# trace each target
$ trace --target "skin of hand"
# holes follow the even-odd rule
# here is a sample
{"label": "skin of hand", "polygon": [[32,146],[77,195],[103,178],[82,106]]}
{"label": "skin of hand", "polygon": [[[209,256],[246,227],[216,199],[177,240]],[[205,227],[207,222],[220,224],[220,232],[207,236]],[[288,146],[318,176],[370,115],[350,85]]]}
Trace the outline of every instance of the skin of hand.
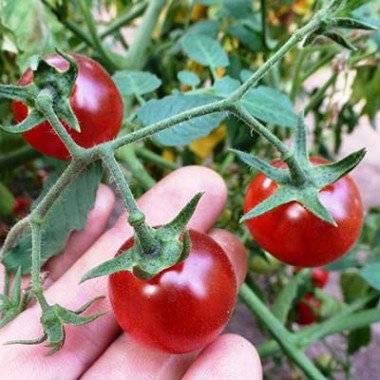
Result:
{"label": "skin of hand", "polygon": [[[39,319],[41,310],[38,305],[32,304],[13,321],[0,331],[0,366],[2,379],[24,379],[27,373],[28,379],[92,379],[179,380],[217,379],[222,380],[262,380],[262,370],[259,357],[253,345],[242,337],[234,334],[223,334],[200,352],[178,355],[156,351],[141,345],[120,330],[112,314],[110,303],[106,298],[92,307],[90,312],[107,311],[106,315],[87,325],[78,327],[66,326],[66,343],[59,352],[51,356],[46,356],[47,348],[42,346],[1,345],[7,341],[17,339],[31,339],[42,335]],[[94,279],[79,285],[80,278],[89,270],[100,263],[113,257],[120,247],[133,233],[124,213],[110,230],[104,231],[115,202],[113,192],[102,184],[98,191],[94,208],[90,211],[85,229],[71,235],[64,253],[50,260],[45,269],[49,273],[45,284],[47,301],[51,304],[58,303],[73,310],[95,297],[107,294],[107,278]],[[236,237],[227,231],[211,229],[224,207],[227,195],[227,189],[221,177],[211,170],[204,167],[188,166],[177,170],[166,177],[139,199],[138,204],[145,214],[149,224],[158,225],[169,222],[196,192],[205,192],[190,222],[189,227],[210,234],[224,249],[232,263],[239,283],[243,281],[246,271],[246,250]],[[0,270],[0,287],[4,278],[4,268]]]}

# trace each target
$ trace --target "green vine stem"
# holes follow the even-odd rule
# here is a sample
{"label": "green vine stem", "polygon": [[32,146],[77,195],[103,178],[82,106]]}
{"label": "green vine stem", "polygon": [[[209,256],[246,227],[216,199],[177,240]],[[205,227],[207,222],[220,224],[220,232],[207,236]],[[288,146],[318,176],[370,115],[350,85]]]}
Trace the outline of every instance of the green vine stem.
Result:
{"label": "green vine stem", "polygon": [[[347,330],[351,330],[362,327],[380,320],[380,309],[373,309],[356,312],[370,301],[376,297],[376,295],[369,295],[349,305],[338,314],[325,321],[303,329],[293,334],[294,341],[298,347],[306,347],[315,342],[328,336]],[[279,344],[273,340],[272,341],[268,341],[257,348],[261,358],[264,358],[275,354],[279,352],[280,348]]]}
{"label": "green vine stem", "polygon": [[156,182],[152,176],[148,173],[140,161],[136,156],[135,147],[131,144],[125,146],[121,148],[116,152],[116,156],[118,160],[126,163],[128,168],[132,174],[135,179],[143,186],[144,190],[147,190],[154,186]]}
{"label": "green vine stem", "polygon": [[47,0],[42,0],[42,3],[56,16],[57,20],[79,38],[83,41],[89,46],[94,46],[93,42],[89,36],[85,33],[74,23],[73,23],[69,20],[62,18],[61,12],[57,9]]}
{"label": "green vine stem", "polygon": [[94,46],[97,50],[101,56],[107,66],[113,71],[120,67],[115,63],[106,49],[104,49],[102,42],[98,35],[95,23],[93,17],[91,13],[90,6],[88,0],[79,0],[79,5],[83,14],[86,24],[91,36]]}
{"label": "green vine stem", "polygon": [[159,167],[169,170],[174,170],[178,168],[176,164],[165,159],[159,155],[153,152],[152,151],[141,146],[136,146],[135,149],[136,154],[148,162],[156,164]]}
{"label": "green vine stem", "polygon": [[41,227],[42,223],[42,219],[38,218],[38,216],[34,216],[34,217],[30,219],[30,223],[32,235],[32,265],[31,269],[32,285],[32,291],[35,297],[43,310],[47,310],[49,306],[45,297],[43,293],[42,281],[40,276],[42,239],[42,229]]}
{"label": "green vine stem", "polygon": [[250,309],[264,324],[270,333],[290,359],[296,363],[298,367],[302,369],[308,379],[315,380],[325,380],[325,378],[319,371],[312,362],[302,351],[298,349],[293,338],[293,336],[271,312],[248,286],[245,282],[241,287],[239,293],[240,296]]}
{"label": "green vine stem", "polygon": [[267,50],[267,5],[266,0],[260,0],[260,11],[261,15],[262,35],[262,41],[264,49],[265,50]]}
{"label": "green vine stem", "polygon": [[151,228],[146,225],[145,220],[145,215],[140,211],[122,170],[115,158],[112,150],[105,150],[101,157],[102,162],[104,166],[110,174],[123,197],[124,202],[129,214],[128,221],[134,229],[144,252],[144,253],[149,254],[153,252],[157,249],[157,243],[151,232]]}
{"label": "green vine stem", "polygon": [[72,157],[77,157],[81,156],[85,149],[76,144],[69,134],[65,127],[64,127],[54,111],[53,106],[53,97],[49,89],[45,90],[42,90],[37,97],[36,104],[41,112],[43,113],[53,128],[56,133],[65,145],[71,156]]}
{"label": "green vine stem", "polygon": [[160,13],[162,9],[165,4],[165,0],[151,0],[148,2],[148,6],[146,10],[141,24],[137,31],[134,41],[131,45],[126,57],[126,68],[134,68],[138,65],[144,65],[145,61],[145,54],[150,42],[152,32],[157,22]]}
{"label": "green vine stem", "polygon": [[[108,36],[117,31],[122,27],[128,24],[135,19],[143,14],[148,2],[147,0],[143,0],[129,9],[123,14],[109,24],[104,30],[99,33],[99,38],[103,39]],[[87,42],[86,40],[80,44],[76,47],[75,51],[81,51],[85,48],[86,44],[89,46],[93,46],[93,43],[89,38]]]}

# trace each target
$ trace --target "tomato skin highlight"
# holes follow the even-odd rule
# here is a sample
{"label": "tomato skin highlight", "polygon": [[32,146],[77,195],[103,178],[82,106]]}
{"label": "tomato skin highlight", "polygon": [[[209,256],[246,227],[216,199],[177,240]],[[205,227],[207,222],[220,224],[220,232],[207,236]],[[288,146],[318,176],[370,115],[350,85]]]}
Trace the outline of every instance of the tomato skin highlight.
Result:
{"label": "tomato skin highlight", "polygon": [[[320,199],[322,203],[329,211],[337,223],[337,227],[331,225],[316,217],[297,202],[290,202],[255,218],[250,219],[246,223],[253,237],[259,245],[282,262],[295,266],[308,267],[322,266],[335,260],[344,254],[354,245],[360,234],[363,222],[363,207],[359,191],[354,181],[350,176],[346,175],[334,183],[329,185],[320,191]],[[253,178],[246,192],[244,207],[244,212],[247,212],[274,193],[278,185],[260,172]],[[328,162],[320,157],[312,157],[311,162],[316,165]],[[281,168],[286,168],[286,164],[281,161],[275,161],[271,165]]]}
{"label": "tomato skin highlight", "polygon": [[[201,349],[214,340],[226,325],[232,313],[237,298],[237,286],[235,274],[231,263],[222,248],[210,237],[202,233],[190,230],[190,235],[192,246],[190,254],[184,261],[165,270],[149,280],[142,280],[136,277],[133,273],[126,271],[113,274],[109,277],[109,293],[111,302],[116,319],[123,330],[142,343],[159,350],[171,353],[183,353]],[[131,238],[120,250],[128,249],[134,243]]]}
{"label": "tomato skin highlight", "polygon": [[[63,122],[65,127],[76,143],[82,147],[87,148],[114,139],[117,135],[121,127],[123,119],[123,103],[121,95],[108,73],[95,61],[83,55],[73,53],[72,55],[78,63],[79,71],[70,99],[71,106],[78,120],[81,129],[80,133],[70,128]],[[48,156],[63,160],[71,159],[69,153],[48,122],[43,122],[38,126],[24,133],[23,136],[27,142],[40,152]],[[24,103],[17,101],[12,101],[13,117],[18,124],[28,116],[28,108]],[[53,53],[46,58],[48,63],[60,70],[68,69],[68,62],[62,57]],[[19,80],[19,85],[29,85],[33,79],[33,70],[27,69]]]}

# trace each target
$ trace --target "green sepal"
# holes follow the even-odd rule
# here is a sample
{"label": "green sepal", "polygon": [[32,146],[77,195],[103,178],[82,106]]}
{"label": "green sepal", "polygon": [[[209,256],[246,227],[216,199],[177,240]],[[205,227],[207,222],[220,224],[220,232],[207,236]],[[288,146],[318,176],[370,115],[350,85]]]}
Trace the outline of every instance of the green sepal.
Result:
{"label": "green sepal", "polygon": [[174,234],[178,234],[185,229],[185,228],[193,214],[198,203],[204,193],[200,192],[195,195],[185,206],[172,221],[161,227],[161,231],[168,232]]}
{"label": "green sepal", "polygon": [[317,186],[322,188],[330,184],[335,182],[355,168],[364,157],[367,151],[364,148],[352,153],[344,158],[336,162],[329,164],[317,166],[311,168]]}
{"label": "green sepal", "polygon": [[30,289],[27,289],[23,294],[22,291],[21,284],[22,276],[21,267],[19,267],[13,279],[13,283],[12,290],[10,290],[10,279],[8,270],[5,273],[5,290],[4,294],[0,294],[0,299],[1,303],[0,308],[0,328],[7,324],[15,318],[23,311],[24,311],[29,302],[31,298]]}
{"label": "green sepal", "polygon": [[281,182],[287,179],[288,175],[287,171],[282,169],[276,168],[272,166],[263,160],[251,154],[234,149],[228,149],[237,155],[239,159],[249,166],[251,168],[255,169],[260,172],[264,173],[267,177],[277,182]]}
{"label": "green sepal", "polygon": [[347,17],[337,17],[332,20],[331,25],[339,28],[350,29],[374,30],[375,30],[379,29],[375,26],[359,20],[353,18]]}
{"label": "green sepal", "polygon": [[257,205],[241,217],[240,222],[243,222],[263,214],[289,202],[296,201],[320,219],[336,227],[336,223],[330,213],[320,201],[319,196],[319,192],[328,185],[334,183],[352,170],[363,158],[366,150],[362,149],[349,155],[338,162],[315,166],[310,163],[307,148],[307,128],[301,115],[300,115],[297,127],[293,151],[284,160],[290,163],[292,158],[293,165],[286,169],[280,171],[285,174],[280,176],[268,169],[268,164],[255,157],[243,152],[235,152],[248,165],[263,172],[269,178],[275,181],[278,187],[272,195]]}
{"label": "green sepal", "polygon": [[112,259],[109,260],[103,263],[89,271],[81,278],[80,283],[84,282],[91,279],[98,277],[105,276],[118,272],[129,270],[131,270],[135,264],[135,256],[133,248],[131,248]]}
{"label": "green sepal", "polygon": [[267,212],[272,210],[277,207],[290,202],[297,200],[297,193],[292,188],[284,186],[280,186],[276,192],[262,202],[260,203],[241,217],[240,222],[243,222],[258,216],[262,215]]}
{"label": "green sepal", "polygon": [[28,116],[21,122],[15,125],[8,126],[4,126],[0,125],[0,129],[1,129],[9,133],[16,134],[23,133],[30,130],[45,120],[45,118],[41,113],[36,110],[32,110]]}
{"label": "green sepal", "polygon": [[58,50],[56,52],[69,62],[69,68],[64,71],[60,71],[41,58],[35,57],[33,61],[33,83],[27,86],[9,85],[0,85],[0,96],[8,99],[21,101],[26,104],[32,110],[24,121],[14,126],[0,126],[0,128],[10,133],[23,133],[35,127],[46,119],[45,115],[38,109],[36,100],[43,91],[50,91],[52,98],[52,107],[58,118],[64,120],[68,126],[78,132],[80,132],[80,125],[71,107],[69,100],[73,90],[78,74],[78,65],[74,58]]}
{"label": "green sepal", "polygon": [[103,263],[89,271],[82,277],[81,282],[98,277],[104,276],[123,271],[131,271],[138,277],[142,279],[148,279],[153,277],[162,271],[182,261],[189,255],[191,248],[191,242],[189,234],[185,229],[187,224],[192,216],[203,193],[197,193],[173,219],[172,221],[156,229],[151,229],[151,232],[157,244],[158,249],[153,253],[145,253],[141,245],[137,236],[134,237],[134,243],[132,247],[116,256],[116,257]]}
{"label": "green sepal", "polygon": [[323,33],[324,36],[330,39],[343,47],[353,51],[357,51],[357,48],[343,36],[340,34],[336,32],[331,31],[327,31]]}
{"label": "green sepal", "polygon": [[26,86],[12,85],[8,85],[0,84],[0,98],[5,98],[10,100],[14,100],[21,101],[29,105],[33,104],[33,98],[37,96],[38,92],[38,87],[35,86],[35,84],[30,84]]}
{"label": "green sepal", "polygon": [[40,321],[44,332],[42,336],[31,340],[17,340],[6,342],[7,345],[16,344],[32,345],[46,342],[46,347],[51,348],[47,355],[52,355],[61,349],[65,341],[66,336],[65,331],[65,325],[67,324],[75,326],[83,325],[91,322],[105,314],[103,313],[98,313],[88,316],[79,315],[84,312],[98,300],[105,297],[97,297],[84,305],[75,311],[67,309],[57,304],[44,308],[42,314]]}

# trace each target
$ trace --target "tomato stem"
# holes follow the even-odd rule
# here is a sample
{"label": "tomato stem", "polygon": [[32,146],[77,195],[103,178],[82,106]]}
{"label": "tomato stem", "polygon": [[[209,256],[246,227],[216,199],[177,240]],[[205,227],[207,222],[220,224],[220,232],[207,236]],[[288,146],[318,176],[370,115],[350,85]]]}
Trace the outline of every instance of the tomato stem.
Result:
{"label": "tomato stem", "polygon": [[288,357],[296,363],[298,367],[302,369],[308,379],[315,380],[324,380],[326,379],[316,367],[311,360],[307,357],[305,353],[298,349],[294,341],[293,336],[271,312],[249,287],[247,284],[243,284],[239,292],[240,296],[247,305],[255,314],[267,328],[271,334],[287,355]]}
{"label": "tomato stem", "polygon": [[45,89],[40,91],[40,92],[36,99],[36,105],[41,112],[42,112],[53,128],[56,133],[65,145],[67,149],[72,157],[79,157],[84,150],[85,149],[77,145],[59,119],[56,114],[53,108],[53,97],[50,89]]}
{"label": "tomato stem", "polygon": [[122,194],[124,203],[129,214],[128,220],[134,229],[141,245],[144,254],[150,254],[156,251],[158,246],[158,243],[154,237],[152,231],[153,231],[145,222],[145,217],[138,207],[135,199],[122,170],[119,164],[115,159],[114,152],[108,150],[101,155],[101,159],[104,166],[109,172],[121,194]]}

